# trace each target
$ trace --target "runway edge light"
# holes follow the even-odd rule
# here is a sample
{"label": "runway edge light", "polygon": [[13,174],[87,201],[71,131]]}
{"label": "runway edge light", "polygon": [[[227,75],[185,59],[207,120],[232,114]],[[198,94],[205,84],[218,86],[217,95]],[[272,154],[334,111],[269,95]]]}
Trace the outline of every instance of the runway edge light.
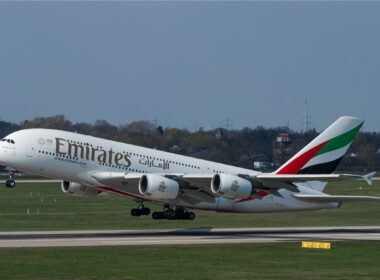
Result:
{"label": "runway edge light", "polygon": [[319,249],[331,249],[331,243],[329,242],[311,242],[303,241],[302,244],[302,248],[306,248]]}

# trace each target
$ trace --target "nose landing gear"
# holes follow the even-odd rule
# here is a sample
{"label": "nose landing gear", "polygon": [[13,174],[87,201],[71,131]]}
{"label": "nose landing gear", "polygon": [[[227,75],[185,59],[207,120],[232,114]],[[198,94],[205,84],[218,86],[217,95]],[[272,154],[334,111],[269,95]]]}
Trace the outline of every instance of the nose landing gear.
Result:
{"label": "nose landing gear", "polygon": [[14,176],[15,170],[11,170],[9,174],[9,179],[7,180],[5,184],[7,188],[14,188],[16,186],[16,182],[14,180]]}

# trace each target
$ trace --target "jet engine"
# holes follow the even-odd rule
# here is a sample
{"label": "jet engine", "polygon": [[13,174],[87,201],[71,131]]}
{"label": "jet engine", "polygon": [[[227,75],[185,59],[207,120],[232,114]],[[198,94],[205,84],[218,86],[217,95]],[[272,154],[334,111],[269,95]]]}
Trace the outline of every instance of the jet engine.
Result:
{"label": "jet engine", "polygon": [[151,174],[147,174],[140,177],[139,186],[138,186],[140,194],[153,199],[174,199],[178,196],[179,190],[179,184],[175,181],[171,179],[159,175]]}
{"label": "jet engine", "polygon": [[237,199],[235,198],[241,199],[246,198],[250,196],[252,191],[252,184],[247,180],[234,175],[229,174],[225,174],[215,174],[212,179],[211,184],[211,189],[214,194],[231,199]]}
{"label": "jet engine", "polygon": [[67,194],[79,197],[94,197],[101,193],[102,192],[93,188],[89,187],[73,182],[63,181],[61,185],[62,191]]}

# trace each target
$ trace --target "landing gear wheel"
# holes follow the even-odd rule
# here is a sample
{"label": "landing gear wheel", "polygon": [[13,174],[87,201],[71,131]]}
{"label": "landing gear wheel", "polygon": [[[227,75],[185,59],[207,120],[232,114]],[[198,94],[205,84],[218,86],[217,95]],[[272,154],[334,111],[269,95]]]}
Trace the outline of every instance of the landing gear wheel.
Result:
{"label": "landing gear wheel", "polygon": [[6,187],[9,188],[13,188],[17,185],[16,184],[14,180],[7,180],[6,183]]}
{"label": "landing gear wheel", "polygon": [[173,220],[177,218],[177,214],[175,210],[169,210],[166,212],[166,216],[169,220]]}
{"label": "landing gear wheel", "polygon": [[6,184],[5,184],[7,188],[13,188],[17,185],[16,184],[14,180],[14,176],[15,170],[11,170],[9,173],[9,178],[6,182]]}
{"label": "landing gear wheel", "polygon": [[137,216],[137,217],[141,215],[141,211],[139,209],[135,209],[135,208],[131,210],[131,215],[133,216]]}
{"label": "landing gear wheel", "polygon": [[195,218],[195,213],[191,212],[187,212],[183,207],[176,207],[172,209],[167,206],[164,211],[160,212],[153,212],[152,214],[152,218],[156,220],[164,219],[171,220],[194,220]]}
{"label": "landing gear wheel", "polygon": [[131,210],[131,214],[132,216],[149,215],[151,211],[149,208],[145,207],[144,206],[143,201],[135,201],[139,203],[138,207]]}
{"label": "landing gear wheel", "polygon": [[156,220],[160,220],[163,219],[163,215],[162,214],[164,213],[160,212],[153,212],[152,214],[152,218]]}
{"label": "landing gear wheel", "polygon": [[187,213],[188,214],[187,217],[188,215],[187,219],[192,220],[196,219],[195,218],[195,213],[191,212]]}
{"label": "landing gear wheel", "polygon": [[143,208],[140,210],[142,215],[149,215],[151,211],[150,210],[149,208]]}

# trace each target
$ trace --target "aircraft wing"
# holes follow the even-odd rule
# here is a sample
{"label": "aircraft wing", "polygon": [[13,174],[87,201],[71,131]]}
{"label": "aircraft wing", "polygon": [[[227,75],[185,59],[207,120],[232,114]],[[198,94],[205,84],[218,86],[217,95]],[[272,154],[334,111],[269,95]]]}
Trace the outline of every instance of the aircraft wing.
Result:
{"label": "aircraft wing", "polygon": [[137,200],[147,200],[142,197],[138,190],[138,186],[140,178],[141,178],[141,174],[135,173],[116,172],[96,171],[98,172],[91,173],[90,176],[97,180],[100,184],[96,188],[102,191],[128,197],[133,198]]}
{"label": "aircraft wing", "polygon": [[[139,181],[142,175],[141,173],[136,173],[114,172],[107,172],[102,171],[98,172],[95,172],[90,175],[101,183],[107,185],[118,186],[123,185],[134,184],[138,184]],[[197,188],[205,187],[209,187],[213,176],[213,174],[157,174],[177,181],[178,181],[181,187],[185,187],[191,188],[190,185],[197,186]]]}
{"label": "aircraft wing", "polygon": [[[211,180],[213,175],[201,174],[196,174],[192,175],[188,174],[157,174],[177,181],[181,189],[181,199],[186,201],[191,204],[195,204],[203,201],[213,203],[214,201],[215,195],[211,193],[210,186]],[[141,173],[110,172],[98,171],[90,175],[100,183],[111,188],[98,187],[102,190],[113,193],[118,193],[122,192],[126,194],[131,194],[135,196],[141,196],[138,190],[139,181],[142,175]]]}
{"label": "aircraft wing", "polygon": [[[311,181],[332,181],[341,180],[364,179],[370,184],[372,183],[372,178],[375,173],[371,173],[365,176],[349,174],[311,174],[306,175],[302,174],[298,175],[271,174],[259,173],[261,174],[249,175],[239,174],[238,176],[251,182],[253,187],[251,195],[257,199],[261,199],[260,191],[264,191],[273,195],[281,197],[281,194],[277,191],[280,189],[286,189],[292,192],[299,193],[297,186],[293,183]],[[211,181],[215,174],[156,174],[177,181],[180,188],[180,193],[181,199],[193,204],[203,201],[208,202],[214,202],[216,195],[211,190]],[[100,183],[108,187],[99,188],[104,191],[115,192],[121,194],[132,194],[134,198],[138,199],[139,197],[143,198],[139,192],[138,187],[142,173],[109,172],[101,171],[90,175]],[[318,201],[330,201],[339,202],[339,199],[347,201],[350,199],[356,201],[365,199],[376,200],[368,197],[353,197],[331,196],[309,196],[299,195],[295,197],[301,200]]]}
{"label": "aircraft wing", "polygon": [[136,173],[115,172],[111,172],[101,171],[99,172],[95,172],[91,174],[91,176],[101,183],[105,185],[114,186],[121,186],[131,184],[135,184],[137,185],[140,179],[141,175],[142,174]]}
{"label": "aircraft wing", "polygon": [[354,202],[375,201],[380,201],[380,197],[366,196],[350,196],[330,195],[309,195],[293,194],[293,198],[294,197],[302,201],[310,202],[315,203],[321,203],[336,202],[340,203],[347,202]]}

